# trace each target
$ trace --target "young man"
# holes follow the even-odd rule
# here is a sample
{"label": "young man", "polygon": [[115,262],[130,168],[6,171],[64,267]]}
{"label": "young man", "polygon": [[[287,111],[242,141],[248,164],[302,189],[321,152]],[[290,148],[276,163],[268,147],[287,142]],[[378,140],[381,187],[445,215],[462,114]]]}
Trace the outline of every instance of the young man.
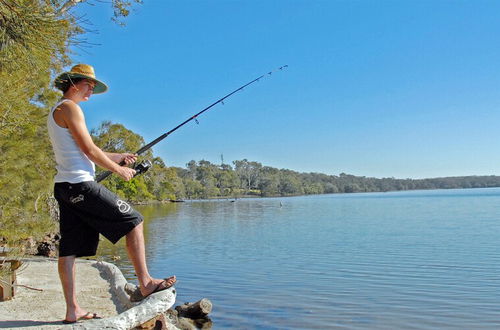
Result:
{"label": "young man", "polygon": [[123,161],[127,164],[135,162],[137,155],[126,153],[121,154],[104,152],[94,144],[86,126],[83,112],[78,103],[88,100],[92,95],[106,92],[107,86],[96,78],[92,66],[84,64],[77,64],[69,71],[58,76],[55,81],[55,86],[63,92],[63,97],[50,112],[47,123],[50,138],[55,155],[57,172],[55,179],[54,195],[60,206],[60,228],[61,238],[60,242],[58,268],[67,307],[64,323],[73,323],[79,320],[97,318],[97,314],[88,312],[78,305],[76,297],[75,280],[75,257],[95,256],[100,233],[115,244],[121,237],[126,236],[126,245],[128,254],[137,275],[141,293],[144,297],[172,286],[176,280],[175,275],[165,279],[156,279],[151,277],[146,266],[142,216],[125,202],[101,185],[94,181],[95,163],[100,166],[115,173],[128,182],[134,175],[136,170],[118,164]]}

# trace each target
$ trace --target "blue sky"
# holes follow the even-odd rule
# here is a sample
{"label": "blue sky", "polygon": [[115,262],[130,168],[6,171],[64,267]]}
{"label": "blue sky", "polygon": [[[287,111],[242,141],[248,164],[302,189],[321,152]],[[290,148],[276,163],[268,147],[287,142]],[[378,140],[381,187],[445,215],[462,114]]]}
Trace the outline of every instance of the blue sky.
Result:
{"label": "blue sky", "polygon": [[85,36],[94,46],[75,50],[74,62],[93,64],[98,77],[110,85],[109,92],[82,104],[89,127],[97,127],[103,119],[121,123],[150,141],[239,86],[272,69],[287,64],[289,68],[251,86],[201,116],[199,122],[187,124],[154,148],[155,154],[161,156],[169,166],[184,166],[188,161],[205,159],[218,164],[223,153],[225,162],[246,158],[270,166],[303,172],[342,173],[380,177],[415,178],[468,175],[500,175],[500,159],[498,133],[500,98],[500,18],[500,1],[317,1],[313,0],[177,1],[144,0],[144,5],[135,5],[123,28],[110,21],[111,9],[108,4],[94,1],[76,6],[74,12],[93,22],[88,28],[99,31]]}

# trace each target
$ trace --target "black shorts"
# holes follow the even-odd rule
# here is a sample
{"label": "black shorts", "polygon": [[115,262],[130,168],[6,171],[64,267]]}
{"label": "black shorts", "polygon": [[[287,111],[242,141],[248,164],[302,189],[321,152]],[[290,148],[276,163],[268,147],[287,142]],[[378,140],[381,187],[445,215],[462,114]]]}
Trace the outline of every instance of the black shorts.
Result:
{"label": "black shorts", "polygon": [[59,256],[69,256],[74,255],[78,257],[87,256],[95,256],[99,240],[100,233],[114,244],[144,220],[142,216],[127,203],[103,186],[93,181],[88,181],[74,184],[65,182],[54,184],[54,195],[59,204],[60,212],[60,231],[61,237],[59,249]]}

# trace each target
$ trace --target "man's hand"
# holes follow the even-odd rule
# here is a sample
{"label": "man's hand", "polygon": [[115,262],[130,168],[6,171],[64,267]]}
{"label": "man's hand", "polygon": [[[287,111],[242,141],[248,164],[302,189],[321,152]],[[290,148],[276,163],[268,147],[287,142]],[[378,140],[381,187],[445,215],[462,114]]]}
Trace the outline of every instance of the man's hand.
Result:
{"label": "man's hand", "polygon": [[137,159],[137,155],[136,154],[126,153],[122,153],[121,155],[120,153],[121,159],[118,163],[122,162],[123,161],[127,165],[134,163]]}
{"label": "man's hand", "polygon": [[136,172],[134,169],[128,167],[122,166],[121,165],[115,173],[119,175],[123,180],[128,181],[132,179]]}

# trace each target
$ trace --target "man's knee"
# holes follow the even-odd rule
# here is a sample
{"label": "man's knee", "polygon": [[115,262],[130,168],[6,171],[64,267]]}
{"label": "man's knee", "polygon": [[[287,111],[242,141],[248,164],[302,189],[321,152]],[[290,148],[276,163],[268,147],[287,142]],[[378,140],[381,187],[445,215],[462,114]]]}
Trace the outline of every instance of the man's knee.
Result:
{"label": "man's knee", "polygon": [[138,224],[125,236],[130,237],[138,235],[142,235],[143,231],[143,222],[142,222]]}
{"label": "man's knee", "polygon": [[59,273],[66,273],[72,271],[73,268],[75,263],[76,257],[75,255],[70,255],[72,256],[63,256],[58,258],[58,269]]}
{"label": "man's knee", "polygon": [[76,257],[76,255],[71,255],[67,256],[59,256],[58,259],[59,262],[70,262],[75,261]]}

